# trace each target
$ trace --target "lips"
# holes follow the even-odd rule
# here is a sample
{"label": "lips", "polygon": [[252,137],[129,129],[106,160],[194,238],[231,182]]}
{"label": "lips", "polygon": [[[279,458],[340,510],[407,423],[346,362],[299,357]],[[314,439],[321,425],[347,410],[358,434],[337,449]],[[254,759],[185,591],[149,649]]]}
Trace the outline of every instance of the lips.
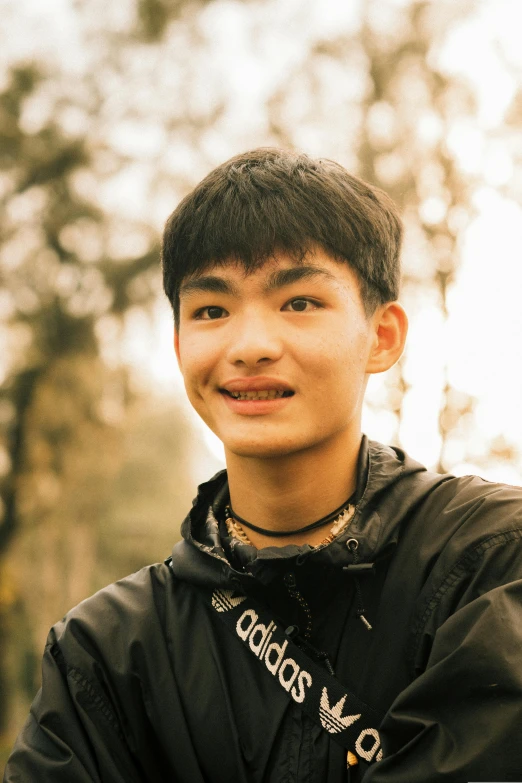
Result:
{"label": "lips", "polygon": [[227,381],[219,390],[224,396],[232,400],[251,403],[258,402],[269,402],[280,399],[293,396],[295,392],[287,383],[278,379],[258,376],[253,378],[238,378]]}
{"label": "lips", "polygon": [[249,390],[244,392],[224,390],[224,393],[237,400],[270,400],[292,396],[294,392],[288,391],[283,391],[272,389],[266,390],[257,390],[259,391]]}
{"label": "lips", "polygon": [[235,399],[274,399],[285,397],[293,396],[294,390],[286,382],[279,379],[259,376],[250,378],[238,378],[229,380],[220,387],[220,392]]}

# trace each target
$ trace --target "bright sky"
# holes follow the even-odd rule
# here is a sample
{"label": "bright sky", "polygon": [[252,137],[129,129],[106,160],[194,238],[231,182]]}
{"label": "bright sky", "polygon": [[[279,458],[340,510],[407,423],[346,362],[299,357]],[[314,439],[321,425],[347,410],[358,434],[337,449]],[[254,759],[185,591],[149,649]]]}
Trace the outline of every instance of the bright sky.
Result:
{"label": "bright sky", "polygon": [[[480,399],[477,413],[474,449],[479,460],[484,439],[503,434],[509,439],[522,444],[522,377],[520,349],[522,338],[522,309],[519,302],[522,289],[522,207],[501,195],[500,189],[512,176],[510,157],[503,147],[483,135],[499,123],[514,94],[522,69],[522,3],[517,0],[482,0],[476,3],[471,21],[456,25],[438,57],[447,71],[464,75],[476,85],[479,101],[476,122],[458,125],[448,141],[466,172],[484,175],[485,186],[475,196],[476,218],[463,239],[462,264],[449,301],[450,316],[446,325],[435,305],[428,301],[416,310],[411,321],[406,368],[412,388],[407,397],[401,435],[403,446],[421,461],[433,466],[437,459],[440,442],[437,419],[445,369],[454,388]],[[233,144],[249,147],[259,130],[261,100],[301,57],[304,42],[320,29],[325,35],[354,28],[359,3],[340,0],[280,0],[250,5],[225,0],[209,5],[204,18],[212,44],[213,80],[227,80],[232,98],[228,121],[234,127]],[[0,62],[16,53],[29,55],[38,50],[46,55],[66,59],[69,68],[83,68],[81,42],[70,9],[72,0],[19,0],[15,3],[3,2],[11,32]],[[184,401],[181,381],[173,356],[171,318],[167,305],[161,302],[155,309],[152,332],[142,313],[130,313],[119,357],[131,361],[140,377],[161,393],[177,396],[185,415],[199,428],[203,427]],[[478,472],[489,478],[522,484],[522,475],[512,466],[493,463],[485,470],[464,461],[458,440],[452,446],[456,473]],[[374,414],[369,409],[365,415],[365,428],[369,435],[385,442],[393,433],[393,421],[386,409]],[[224,131],[208,135],[213,159],[223,159],[236,152]],[[254,50],[249,44],[248,30],[262,18],[273,30]],[[156,147],[160,141],[153,133],[138,136],[129,129],[120,144]],[[117,184],[112,198],[117,202],[121,192],[140,193],[139,169],[135,169],[136,181]],[[375,6],[386,24],[386,7],[406,5],[407,0],[391,0]],[[213,453],[222,456],[221,443],[204,428],[205,437]],[[109,13],[126,15],[129,5],[122,1]],[[311,154],[322,139],[309,137]],[[378,396],[379,379],[373,381],[371,394]],[[136,205],[128,204],[130,211],[141,209],[138,196]],[[510,74],[504,61],[509,61],[513,70]],[[160,223],[166,213],[160,209]],[[307,149],[307,136],[301,144]]]}

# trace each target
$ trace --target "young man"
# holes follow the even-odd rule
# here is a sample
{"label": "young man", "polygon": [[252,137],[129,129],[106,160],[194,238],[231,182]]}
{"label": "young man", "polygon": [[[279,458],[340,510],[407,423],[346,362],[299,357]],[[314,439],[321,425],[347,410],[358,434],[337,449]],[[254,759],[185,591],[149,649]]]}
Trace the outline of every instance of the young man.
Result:
{"label": "young man", "polygon": [[165,289],[174,309],[176,352],[191,403],[224,444],[227,469],[202,486],[183,527],[183,539],[166,563],[149,567],[87,599],[52,629],[44,657],[42,686],[7,767],[5,782],[128,783],[313,782],[418,783],[522,780],[522,611],[522,490],[476,479],[433,474],[399,450],[368,441],[361,433],[361,409],[368,375],[386,370],[400,357],[406,334],[406,315],[398,303],[400,222],[390,199],[331,162],[273,149],[261,149],[232,159],[212,172],[177,208],[166,225],[163,255]]}

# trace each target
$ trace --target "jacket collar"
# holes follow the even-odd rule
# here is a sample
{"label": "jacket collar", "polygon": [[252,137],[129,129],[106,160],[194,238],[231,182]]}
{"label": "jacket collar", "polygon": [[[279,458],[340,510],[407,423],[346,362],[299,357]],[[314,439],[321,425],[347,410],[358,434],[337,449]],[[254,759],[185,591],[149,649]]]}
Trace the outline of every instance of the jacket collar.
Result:
{"label": "jacket collar", "polygon": [[[270,571],[287,569],[293,560],[313,559],[314,563],[336,568],[342,567],[352,562],[352,556],[346,545],[347,539],[356,537],[359,542],[359,555],[362,562],[386,556],[395,546],[398,540],[400,522],[419,493],[415,488],[418,483],[411,480],[414,475],[426,473],[426,469],[399,449],[382,445],[363,436],[361,443],[357,469],[356,511],[350,525],[331,544],[322,547],[298,546],[270,547],[256,551],[248,565],[247,573],[236,571],[228,561],[221,543],[215,509],[228,494],[227,475],[225,469],[200,486],[191,511],[184,521],[181,529],[183,540],[174,547],[171,567],[180,578],[206,585],[222,586],[233,578],[248,582],[253,576],[260,581],[271,580]],[[421,481],[421,495],[427,491]]]}

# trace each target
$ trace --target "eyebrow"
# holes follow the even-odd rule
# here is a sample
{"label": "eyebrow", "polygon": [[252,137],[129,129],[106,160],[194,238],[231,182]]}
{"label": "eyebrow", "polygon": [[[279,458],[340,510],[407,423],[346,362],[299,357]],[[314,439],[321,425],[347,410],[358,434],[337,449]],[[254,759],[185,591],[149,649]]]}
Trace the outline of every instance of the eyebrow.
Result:
{"label": "eyebrow", "polygon": [[273,291],[303,280],[317,277],[321,277],[335,281],[336,277],[330,272],[322,267],[311,264],[275,270],[269,277],[267,282],[264,287],[265,292]]}
{"label": "eyebrow", "polygon": [[[320,277],[335,281],[335,276],[326,269],[310,264],[275,270],[269,277],[263,288],[263,292],[266,293],[286,287],[302,280]],[[239,296],[239,287],[233,282],[224,277],[213,275],[202,275],[186,280],[180,287],[180,296],[201,292],[225,294]]]}
{"label": "eyebrow", "polygon": [[211,275],[203,275],[184,281],[180,288],[180,297],[194,293],[202,292],[235,295],[239,295],[239,289],[233,282],[222,277]]}

